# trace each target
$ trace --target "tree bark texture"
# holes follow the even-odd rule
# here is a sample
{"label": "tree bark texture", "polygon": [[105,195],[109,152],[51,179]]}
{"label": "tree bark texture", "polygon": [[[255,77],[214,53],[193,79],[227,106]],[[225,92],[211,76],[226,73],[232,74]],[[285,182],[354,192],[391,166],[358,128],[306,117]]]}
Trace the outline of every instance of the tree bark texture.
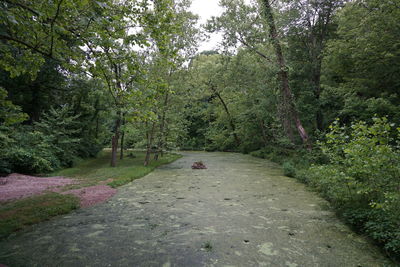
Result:
{"label": "tree bark texture", "polygon": [[[114,130],[114,134],[112,138],[112,150],[111,163],[111,167],[116,167],[117,157],[118,143],[120,135],[121,119],[121,110],[120,110],[118,98],[114,99],[116,100],[117,116]],[[113,64],[114,68],[114,73],[116,81],[116,86],[120,93],[122,90],[122,86],[120,78],[120,68],[117,64]]]}
{"label": "tree bark texture", "polygon": [[[124,142],[125,132],[123,129],[121,132],[121,137],[120,154],[120,160],[122,160],[124,156]],[[125,124],[125,114],[123,114],[122,117],[122,128]]]}
{"label": "tree bark texture", "polygon": [[160,132],[157,146],[157,150],[154,156],[154,160],[158,160],[159,154],[163,155],[164,144],[165,140],[164,141],[165,132],[165,128],[166,116],[168,105],[169,97],[169,93],[167,90],[165,93],[163,109],[162,114],[160,121]]}
{"label": "tree bark texture", "polygon": [[297,109],[295,105],[292,92],[289,84],[288,71],[282,50],[282,47],[280,43],[271,6],[269,0],[261,0],[264,7],[264,15],[267,21],[269,28],[269,32],[270,36],[275,52],[277,63],[279,67],[279,77],[281,84],[281,88],[284,102],[284,106],[287,110],[287,114],[291,120],[295,124],[299,134],[304,144],[310,147],[308,134],[302,125]]}
{"label": "tree bark texture", "polygon": [[114,130],[114,134],[112,137],[112,148],[111,163],[111,167],[116,167],[117,157],[118,143],[120,132],[121,119],[120,117],[121,115],[119,111],[117,114],[117,118],[115,124]]}
{"label": "tree bark texture", "polygon": [[151,151],[154,137],[154,132],[156,123],[154,121],[152,124],[151,130],[146,132],[147,142],[146,155],[145,157],[144,166],[147,166],[150,162]]}

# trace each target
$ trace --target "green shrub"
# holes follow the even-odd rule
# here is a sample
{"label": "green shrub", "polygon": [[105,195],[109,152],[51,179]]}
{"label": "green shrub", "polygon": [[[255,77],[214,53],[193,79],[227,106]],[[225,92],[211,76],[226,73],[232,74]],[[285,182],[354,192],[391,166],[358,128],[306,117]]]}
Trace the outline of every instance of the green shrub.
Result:
{"label": "green shrub", "polygon": [[96,156],[103,146],[100,141],[82,132],[83,124],[76,119],[80,116],[72,114],[66,106],[58,110],[52,109],[46,114],[44,114],[42,120],[36,123],[32,126],[22,125],[0,126],[0,173],[4,174],[12,172],[31,174],[46,173],[62,167],[71,167],[76,160],[80,157],[84,158]]}
{"label": "green shrub", "polygon": [[49,112],[44,114],[42,120],[34,125],[35,130],[44,134],[48,139],[48,144],[51,144],[52,151],[60,162],[60,166],[71,167],[75,159],[78,155],[79,145],[81,140],[79,137],[80,129],[82,125],[78,120],[79,115],[73,115],[67,106],[59,109],[50,109]]}
{"label": "green shrub", "polygon": [[293,163],[286,161],[288,162],[284,162],[282,166],[283,167],[284,175],[290,177],[295,177],[296,175],[296,169],[294,165],[293,164]]}
{"label": "green shrub", "polygon": [[249,154],[252,156],[260,158],[266,158],[266,155],[265,150],[261,149],[262,150],[258,150],[250,152]]}
{"label": "green shrub", "polygon": [[330,131],[326,136],[326,141],[320,144],[321,150],[329,158],[329,164],[312,166],[307,172],[308,182],[333,204],[347,221],[366,232],[373,238],[383,244],[388,251],[399,254],[400,250],[399,232],[400,226],[400,194],[399,190],[400,180],[400,155],[398,147],[394,146],[393,133],[396,131],[393,124],[388,123],[387,118],[373,118],[373,125],[368,125],[364,122],[359,122],[348,127],[340,126],[338,120],[330,127]]}
{"label": "green shrub", "polygon": [[47,160],[40,155],[38,155],[37,151],[33,149],[17,148],[8,153],[9,166],[13,171],[21,173],[40,173],[52,171],[54,166]]}
{"label": "green shrub", "polygon": [[40,173],[47,172],[59,167],[60,163],[54,152],[53,147],[49,143],[50,139],[42,133],[37,131],[33,131],[31,127],[27,126],[20,126],[7,129],[3,129],[3,133],[7,138],[7,142],[2,139],[2,149],[0,149],[0,162],[2,162],[0,172],[4,173],[17,172],[30,174],[31,173]]}

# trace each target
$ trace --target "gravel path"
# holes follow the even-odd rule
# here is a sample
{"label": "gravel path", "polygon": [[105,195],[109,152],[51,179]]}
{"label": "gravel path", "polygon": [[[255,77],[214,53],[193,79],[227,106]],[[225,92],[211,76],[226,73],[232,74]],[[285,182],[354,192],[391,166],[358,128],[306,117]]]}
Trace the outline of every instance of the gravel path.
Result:
{"label": "gravel path", "polygon": [[[188,152],[179,160],[169,165],[159,168],[145,177],[120,188],[119,192],[106,203],[76,211],[68,215],[35,226],[27,232],[14,236],[0,243],[0,263],[13,266],[223,266],[383,266],[386,260],[379,250],[351,231],[337,219],[331,211],[326,210],[327,203],[293,179],[282,176],[281,170],[273,163],[241,154],[225,153]],[[191,164],[196,161],[203,161],[209,169],[191,170]]]}

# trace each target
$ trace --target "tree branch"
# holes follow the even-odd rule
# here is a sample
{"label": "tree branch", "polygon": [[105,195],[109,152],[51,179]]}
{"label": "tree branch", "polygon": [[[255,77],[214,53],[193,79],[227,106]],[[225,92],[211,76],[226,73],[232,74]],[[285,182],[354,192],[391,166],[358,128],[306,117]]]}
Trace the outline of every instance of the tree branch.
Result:
{"label": "tree branch", "polygon": [[45,52],[40,50],[36,47],[19,39],[15,38],[11,36],[0,34],[0,40],[6,40],[15,42],[24,46],[46,57],[48,57],[54,59],[51,54]]}
{"label": "tree branch", "polygon": [[249,44],[248,44],[241,36],[237,38],[241,43],[254,52],[263,58],[270,62],[274,62],[271,59]]}
{"label": "tree branch", "polygon": [[40,14],[36,11],[29,7],[21,3],[16,3],[12,1],[8,0],[1,0],[9,4],[20,7],[21,8],[27,10],[37,16],[40,16]]}
{"label": "tree branch", "polygon": [[50,51],[50,55],[54,54],[53,53],[54,43],[54,24],[58,16],[59,16],[61,4],[62,4],[63,0],[60,0],[57,6],[56,14],[55,15],[51,22],[51,40]]}

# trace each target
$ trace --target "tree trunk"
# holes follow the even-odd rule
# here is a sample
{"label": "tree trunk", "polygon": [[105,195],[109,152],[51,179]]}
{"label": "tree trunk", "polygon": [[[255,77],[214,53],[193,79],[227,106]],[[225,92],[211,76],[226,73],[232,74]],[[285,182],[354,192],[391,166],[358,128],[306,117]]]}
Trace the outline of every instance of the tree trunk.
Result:
{"label": "tree trunk", "polygon": [[[122,130],[121,139],[120,154],[120,160],[122,160],[124,156],[124,140],[125,132],[126,131]],[[122,126],[125,126],[125,114],[123,114],[122,117]]]}
{"label": "tree trunk", "polygon": [[121,120],[120,116],[121,116],[120,112],[117,112],[117,117],[114,130],[114,134],[112,137],[112,150],[111,163],[111,167],[116,167],[117,156],[117,152],[118,146],[119,135]]}
{"label": "tree trunk", "polygon": [[164,129],[163,142],[162,140],[163,144],[163,151],[162,149],[160,154],[162,158],[164,155],[164,151],[167,151],[168,150],[167,141],[169,132],[168,128],[168,124],[166,124],[164,125]]}
{"label": "tree trunk", "polygon": [[152,145],[154,136],[155,122],[153,122],[152,127],[149,133],[148,130],[146,134],[147,140],[147,144],[145,160],[144,162],[144,166],[147,166],[149,163],[150,162],[151,150]]}
{"label": "tree trunk", "polygon": [[226,104],[219,92],[212,86],[211,85],[211,89],[218,98],[220,101],[228,117],[230,127],[232,131],[235,141],[236,145],[239,146],[241,142],[236,132],[236,128],[232,117]]}
{"label": "tree trunk", "polygon": [[168,89],[165,93],[164,101],[163,110],[160,122],[160,131],[159,138],[157,146],[157,150],[154,156],[154,160],[158,160],[159,154],[163,155],[165,128],[165,122],[167,109],[168,105],[169,95]]}
{"label": "tree trunk", "polygon": [[306,144],[310,149],[309,139],[308,135],[302,124],[300,119],[298,113],[289,84],[288,71],[285,60],[283,56],[282,48],[280,43],[271,6],[269,0],[261,0],[264,5],[264,15],[268,22],[270,36],[275,52],[277,63],[280,69],[279,73],[279,77],[281,82],[281,88],[284,101],[284,105],[288,112],[295,124],[299,134],[304,144]]}
{"label": "tree trunk", "polygon": [[293,131],[292,122],[292,121],[289,110],[290,110],[287,106],[287,102],[288,101],[284,100],[284,96],[282,96],[282,100],[281,101],[282,103],[278,109],[279,116],[282,123],[283,129],[286,135],[292,144],[294,144],[295,143],[295,139]]}

